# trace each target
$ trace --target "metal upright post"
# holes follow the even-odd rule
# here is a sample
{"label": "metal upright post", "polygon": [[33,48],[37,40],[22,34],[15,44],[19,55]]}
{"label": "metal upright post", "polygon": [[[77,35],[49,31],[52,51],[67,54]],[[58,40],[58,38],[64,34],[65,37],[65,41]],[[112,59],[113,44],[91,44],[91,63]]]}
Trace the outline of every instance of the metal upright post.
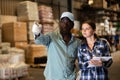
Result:
{"label": "metal upright post", "polygon": [[72,12],[72,0],[67,0],[67,5],[68,7],[67,8],[69,12]]}

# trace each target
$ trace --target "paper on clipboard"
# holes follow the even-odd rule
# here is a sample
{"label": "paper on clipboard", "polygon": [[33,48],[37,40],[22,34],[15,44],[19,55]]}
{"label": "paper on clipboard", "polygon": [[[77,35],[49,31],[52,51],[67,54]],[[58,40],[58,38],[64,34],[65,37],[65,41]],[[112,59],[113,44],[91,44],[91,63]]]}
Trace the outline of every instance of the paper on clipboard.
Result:
{"label": "paper on clipboard", "polygon": [[113,58],[111,57],[101,57],[102,61],[107,61]]}
{"label": "paper on clipboard", "polygon": [[[111,57],[93,57],[93,60],[100,60],[101,59],[103,61],[107,61],[113,58]],[[89,64],[88,67],[95,67],[95,65],[91,64]]]}
{"label": "paper on clipboard", "polygon": [[[93,57],[92,60],[100,60],[102,58],[100,57]],[[96,65],[90,64],[89,63],[88,67],[96,67]]]}
{"label": "paper on clipboard", "polygon": [[93,57],[93,60],[100,60],[101,59],[103,61],[107,61],[113,58],[110,56],[109,57],[107,56],[105,57]]}

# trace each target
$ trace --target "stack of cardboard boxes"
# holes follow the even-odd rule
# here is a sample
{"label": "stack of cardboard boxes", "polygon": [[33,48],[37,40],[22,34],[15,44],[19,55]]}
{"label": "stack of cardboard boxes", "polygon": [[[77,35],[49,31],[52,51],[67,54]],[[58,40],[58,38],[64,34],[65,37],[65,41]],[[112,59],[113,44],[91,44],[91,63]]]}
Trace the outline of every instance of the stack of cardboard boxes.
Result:
{"label": "stack of cardboard boxes", "polygon": [[[17,7],[16,10],[17,8],[17,16],[5,15],[0,15],[0,43],[1,41],[0,46],[0,53],[2,57],[5,53],[6,54],[10,55],[14,57],[19,57],[17,56],[11,55],[12,52],[9,52],[10,49],[15,48],[14,52],[17,54],[16,51],[18,48],[22,50],[24,50],[24,56],[20,56],[22,57],[26,60],[22,62],[24,63],[20,63],[19,65],[21,64],[22,65],[27,63],[28,64],[34,64],[35,62],[35,58],[40,58],[46,56],[47,56],[47,48],[45,46],[41,45],[37,45],[33,43],[34,39],[32,31],[32,26],[34,22],[35,21],[39,21],[38,8],[38,7],[37,3],[28,1],[23,1],[25,2],[20,2]],[[18,68],[21,66],[19,66],[17,64],[18,71],[16,71],[21,74],[16,75],[18,77],[25,76],[23,75],[19,75],[22,74],[19,71],[23,71],[25,69]],[[3,79],[5,79],[10,77],[12,76],[4,77],[4,73],[2,77]],[[17,58],[12,58],[13,63],[15,61],[16,61]],[[3,67],[0,67],[1,72],[3,69]],[[0,65],[2,65],[1,62]],[[3,65],[6,66],[6,65],[7,64]],[[6,69],[5,67],[4,71]],[[39,62],[38,64],[40,64]],[[13,66],[12,68],[14,68]],[[6,45],[8,46],[5,46]]]}

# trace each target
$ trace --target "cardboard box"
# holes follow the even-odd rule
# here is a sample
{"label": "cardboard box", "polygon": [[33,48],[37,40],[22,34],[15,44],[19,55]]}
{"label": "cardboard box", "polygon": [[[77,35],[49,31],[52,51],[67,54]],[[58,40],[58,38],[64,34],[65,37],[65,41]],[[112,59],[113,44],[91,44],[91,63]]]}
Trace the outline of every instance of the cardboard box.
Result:
{"label": "cardboard box", "polygon": [[27,34],[28,38],[29,41],[34,40],[34,38],[33,34],[32,29],[34,22],[32,21],[31,21],[27,22],[27,24],[28,36]]}
{"label": "cardboard box", "polygon": [[36,2],[26,1],[22,1],[24,2],[20,2],[17,7],[17,9],[18,21],[26,21],[39,20],[38,13],[38,7]]}
{"label": "cardboard box", "polygon": [[11,46],[13,47],[20,48],[22,49],[27,48],[28,44],[28,42],[26,41],[18,41],[14,42],[11,42]]}
{"label": "cardboard box", "polygon": [[26,62],[31,64],[35,64],[34,63],[35,58],[39,58],[42,57],[47,56],[47,50],[46,46],[42,45],[40,45],[32,44],[28,46],[26,57]]}
{"label": "cardboard box", "polygon": [[79,9],[81,8],[82,3],[78,1],[73,1],[73,4],[72,4],[74,8]]}
{"label": "cardboard box", "polygon": [[93,0],[93,4],[90,6],[98,8],[103,8],[107,9],[107,2],[104,0]]}
{"label": "cardboard box", "polygon": [[21,41],[27,41],[27,27],[25,22],[13,22],[9,23],[3,24],[2,31],[2,37],[3,41],[2,39],[3,42],[8,42]]}
{"label": "cardboard box", "polygon": [[17,16],[13,16],[5,15],[0,15],[0,23],[3,23],[1,24],[6,23],[13,22],[17,22]]}
{"label": "cardboard box", "polygon": [[17,22],[17,16],[12,16],[4,15],[0,15],[0,27],[2,27],[2,24],[7,23],[13,22]]}

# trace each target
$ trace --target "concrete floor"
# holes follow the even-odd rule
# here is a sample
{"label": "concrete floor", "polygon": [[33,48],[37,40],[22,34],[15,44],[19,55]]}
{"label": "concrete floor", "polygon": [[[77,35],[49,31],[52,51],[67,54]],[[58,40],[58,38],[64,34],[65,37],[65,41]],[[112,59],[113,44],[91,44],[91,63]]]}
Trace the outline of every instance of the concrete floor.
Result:
{"label": "concrete floor", "polygon": [[[117,52],[112,53],[113,60],[113,64],[112,65],[109,69],[109,74],[110,80],[119,80],[120,78],[120,51],[115,51]],[[45,80],[44,76],[43,75],[44,68],[29,68],[29,76],[18,79],[21,80]]]}
{"label": "concrete floor", "polygon": [[44,76],[43,75],[44,68],[40,68],[38,67],[36,68],[29,68],[29,75],[25,77],[20,78],[17,80],[45,80]]}
{"label": "concrete floor", "polygon": [[112,53],[113,60],[113,64],[112,65],[109,69],[109,74],[110,80],[120,80],[120,51],[119,51]]}

